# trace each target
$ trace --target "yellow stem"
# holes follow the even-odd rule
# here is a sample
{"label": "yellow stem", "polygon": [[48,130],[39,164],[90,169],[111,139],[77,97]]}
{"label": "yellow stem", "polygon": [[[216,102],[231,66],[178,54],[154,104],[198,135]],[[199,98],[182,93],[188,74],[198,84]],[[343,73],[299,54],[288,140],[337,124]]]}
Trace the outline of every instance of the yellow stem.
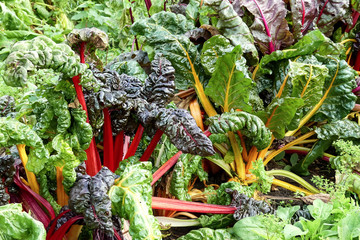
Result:
{"label": "yellow stem", "polygon": [[342,44],[349,42],[355,42],[356,43],[357,42],[356,39],[346,39],[341,42],[339,43]]}
{"label": "yellow stem", "polygon": [[[197,82],[195,79],[195,83],[196,82],[194,86],[196,90],[198,96],[200,100],[205,111],[209,117],[211,117],[217,115],[217,113],[216,111],[209,100],[205,94],[203,87],[199,80],[197,79]],[[195,76],[197,77],[197,75]]]}
{"label": "yellow stem", "polygon": [[63,169],[63,167],[56,167],[56,173],[57,187],[56,191],[57,195],[57,202],[60,206],[64,206],[69,204],[68,203],[69,198],[67,194],[65,192],[64,187],[62,183],[62,182],[64,178],[62,173]]}
{"label": "yellow stem", "polygon": [[236,142],[235,134],[232,132],[228,132],[228,136],[232,146],[234,153],[234,160],[236,168],[236,171],[240,179],[243,181],[245,180],[245,166],[239,146],[237,140]]}
{"label": "yellow stem", "polygon": [[260,65],[259,63],[255,68],[252,74],[252,80],[255,80],[255,77]]}
{"label": "yellow stem", "polygon": [[299,125],[298,128],[292,131],[288,131],[285,135],[286,136],[291,136],[295,134],[299,129],[305,125],[318,110],[322,105],[327,97],[327,96],[332,88],[334,82],[337,76],[339,69],[339,63],[337,60],[331,57],[328,57],[335,60],[336,61],[337,61],[337,69],[333,78],[327,90],[319,102],[314,106],[312,110],[308,112],[306,116],[301,120]]}
{"label": "yellow stem", "polygon": [[317,139],[307,139],[309,140],[304,140],[296,144],[298,145],[302,144],[313,143],[319,140]]}
{"label": "yellow stem", "polygon": [[307,195],[312,195],[315,193],[312,193],[309,191],[299,187],[293,185],[288,183],[274,178],[272,184],[278,186],[279,186],[294,192],[302,192],[306,194]]}
{"label": "yellow stem", "polygon": [[350,52],[352,47],[350,46],[347,50],[345,54],[346,55],[348,55]]}
{"label": "yellow stem", "polygon": [[312,131],[307,133],[295,140],[287,144],[283,147],[273,152],[267,156],[265,162],[264,160],[264,165],[265,165],[276,156],[281,152],[282,152],[295,145],[299,142],[300,142],[310,137],[315,134],[315,131]]}
{"label": "yellow stem", "polygon": [[28,159],[28,157],[25,150],[25,145],[23,144],[18,144],[17,147],[19,154],[21,160],[25,169],[26,177],[27,175],[27,180],[31,189],[36,193],[39,194],[39,185],[36,179],[36,178],[35,174],[27,170],[26,166]]}

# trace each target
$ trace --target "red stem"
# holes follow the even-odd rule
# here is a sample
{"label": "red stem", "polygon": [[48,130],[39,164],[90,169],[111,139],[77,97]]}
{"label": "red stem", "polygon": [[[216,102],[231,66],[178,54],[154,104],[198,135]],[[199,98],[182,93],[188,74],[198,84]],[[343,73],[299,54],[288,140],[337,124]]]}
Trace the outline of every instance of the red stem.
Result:
{"label": "red stem", "polygon": [[138,128],[134,138],[129,148],[129,149],[126,154],[125,159],[129,158],[130,157],[135,155],[137,149],[141,139],[144,131],[144,127],[140,124]]}
{"label": "red stem", "polygon": [[262,11],[256,0],[253,0],[257,7],[259,11],[261,16],[264,23],[265,31],[266,29],[266,33],[270,38],[269,47],[269,51],[271,54],[274,50],[275,52],[275,48],[272,41],[272,37],[268,26],[266,21],[265,16],[264,16]]}
{"label": "red stem", "polygon": [[352,111],[360,111],[360,104],[355,104],[354,109],[353,107]]}
{"label": "red stem", "polygon": [[[85,161],[86,165],[86,172],[91,176],[93,176],[97,174],[97,173],[101,168],[101,164],[96,147],[95,140],[93,137],[89,147],[89,148],[85,151],[87,155],[87,160]],[[80,75],[79,75],[72,78],[78,99],[82,107],[86,112],[87,118],[87,122],[89,122],[87,107],[80,83]],[[80,45],[80,61],[81,63],[85,63],[85,42],[81,42]]]}
{"label": "red stem", "polygon": [[124,154],[123,150],[124,140],[124,131],[122,131],[116,136],[115,140],[114,149],[114,161],[116,168],[120,165],[119,164],[123,159]]}
{"label": "red stem", "polygon": [[65,235],[66,233],[72,225],[76,223],[76,221],[83,219],[85,217],[80,216],[76,216],[72,218],[65,222],[52,236],[47,239],[52,240],[57,240],[62,239]]}
{"label": "red stem", "polygon": [[152,197],[152,207],[153,209],[157,209],[172,210],[177,211],[194,212],[198,213],[221,214],[234,214],[237,208],[233,206],[218,205],[212,204],[208,204],[196,202],[183,201],[181,200],[165,198],[156,197]]}
{"label": "red stem", "polygon": [[141,155],[140,161],[147,161],[149,159],[157,145],[161,138],[163,134],[164,133],[160,130],[157,130],[155,134],[147,148],[142,156]]}
{"label": "red stem", "polygon": [[347,33],[351,31],[354,27],[360,15],[360,13],[356,11],[354,11],[352,15],[353,17],[353,24],[351,26],[347,25],[345,32],[347,32]]}
{"label": "red stem", "polygon": [[150,11],[151,4],[152,6],[151,0],[144,0],[145,2],[148,13],[148,16],[151,17],[150,13],[149,9]]}
{"label": "red stem", "polygon": [[360,86],[357,87],[352,90],[353,93],[359,92],[357,91],[360,91]]}
{"label": "red stem", "polygon": [[[134,23],[134,20],[131,7],[129,8],[129,12],[132,24]],[[135,37],[135,42],[137,50],[139,50],[139,47],[138,42],[136,36]],[[149,16],[150,18],[150,15]]]}
{"label": "red stem", "polygon": [[119,234],[116,230],[117,229],[113,228],[114,232],[114,235],[117,240],[122,240],[121,236]]}
{"label": "red stem", "polygon": [[153,181],[151,182],[151,186],[152,185],[160,178],[164,175],[166,171],[167,171],[173,166],[174,166],[177,161],[182,153],[182,151],[179,151],[157,170],[153,175]]}
{"label": "red stem", "polygon": [[360,67],[360,52],[357,52],[355,63],[354,68],[353,66],[354,70],[359,71]]}
{"label": "red stem", "polygon": [[106,107],[104,110],[103,108],[104,118],[104,134],[103,138],[104,152],[103,150],[104,156],[104,166],[108,167],[112,172],[115,172],[116,168],[117,168],[114,159],[114,148],[112,130],[111,125],[111,121],[109,111]]}
{"label": "red stem", "polygon": [[327,4],[329,0],[326,0],[325,4],[324,2],[324,5],[319,14],[319,16],[316,23],[317,25],[320,19]]}
{"label": "red stem", "polygon": [[14,183],[19,187],[28,193],[42,205],[44,206],[44,207],[47,211],[49,215],[51,220],[55,218],[55,213],[52,207],[48,201],[38,194],[34,192],[31,188],[24,184],[20,179],[19,172],[17,168],[17,171],[14,177]]}
{"label": "red stem", "polygon": [[64,215],[68,212],[72,211],[70,209],[65,211],[64,211],[59,214],[53,221],[51,225],[49,231],[48,229],[47,236],[48,236],[47,239],[52,235],[56,227],[57,223],[58,220]]}

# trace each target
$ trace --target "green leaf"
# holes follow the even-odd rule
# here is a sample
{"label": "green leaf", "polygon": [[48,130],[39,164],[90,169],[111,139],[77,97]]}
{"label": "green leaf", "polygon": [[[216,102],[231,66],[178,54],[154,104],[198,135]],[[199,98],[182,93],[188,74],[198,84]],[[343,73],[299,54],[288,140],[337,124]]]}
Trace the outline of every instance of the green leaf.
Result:
{"label": "green leaf", "polygon": [[187,89],[194,82],[200,81],[199,80],[198,74],[200,70],[200,58],[197,47],[184,35],[187,31],[193,29],[194,27],[193,23],[185,18],[185,16],[168,12],[160,12],[147,19],[143,19],[135,22],[131,28],[131,32],[135,35],[144,36],[148,45],[154,48],[155,52],[161,52],[172,64],[176,71],[175,75],[176,75],[175,81],[177,89]]}
{"label": "green leaf", "polygon": [[215,70],[215,66],[218,59],[219,58],[225,54],[231,52],[234,48],[235,47],[231,45],[229,40],[227,40],[224,36],[220,35],[215,35],[206,41],[203,46],[201,54],[201,63],[207,74],[211,75],[213,74]]}
{"label": "green leaf", "polygon": [[14,145],[21,144],[31,147],[28,162],[26,166],[28,170],[36,174],[40,172],[44,167],[49,158],[49,153],[44,147],[42,139],[28,126],[16,120],[9,118],[0,118],[0,147],[10,147]]}
{"label": "green leaf", "polygon": [[265,126],[261,119],[256,116],[242,111],[234,112],[225,113],[207,119],[206,124],[209,125],[209,131],[212,133],[225,133],[231,131],[236,131],[240,130],[244,135],[251,139],[252,143],[260,150],[266,148],[270,144],[271,136],[271,132]]}
{"label": "green leaf", "polygon": [[354,211],[345,216],[345,218],[341,219],[337,225],[338,236],[340,240],[354,239],[360,236],[360,216],[359,211]]}
{"label": "green leaf", "polygon": [[290,239],[296,236],[301,236],[306,235],[308,231],[304,231],[297,227],[289,224],[287,224],[284,228],[284,236],[286,240],[289,239]]}
{"label": "green leaf", "polygon": [[195,25],[199,17],[200,1],[200,0],[190,0],[186,8],[186,17],[194,22]]}
{"label": "green leaf", "polygon": [[356,0],[352,0],[350,1],[352,6],[352,7],[355,11],[360,12],[360,1]]}
{"label": "green leaf", "polygon": [[170,193],[177,198],[181,200],[191,201],[191,197],[188,193],[188,186],[192,176],[196,173],[199,168],[202,168],[201,162],[202,156],[194,156],[190,154],[182,154],[176,164],[172,175],[170,189]]}
{"label": "green leaf", "polygon": [[33,240],[45,240],[46,236],[46,232],[44,227],[42,223],[34,219],[27,213],[22,211],[22,205],[17,203],[18,204],[11,204],[0,206],[0,239],[17,239],[22,240],[20,239]]}
{"label": "green leaf", "polygon": [[261,217],[263,216],[258,215],[256,216],[244,218],[240,220],[235,224],[233,228],[235,235],[241,239],[248,240],[259,240],[268,239],[268,235],[267,230],[263,224],[262,225]]}
{"label": "green leaf", "polygon": [[296,211],[300,209],[300,207],[299,205],[295,205],[297,206],[285,207],[279,206],[276,211],[276,216],[280,218],[282,221],[286,222],[290,222],[291,218],[292,218]]}
{"label": "green leaf", "polygon": [[317,133],[317,137],[324,140],[349,139],[348,140],[360,139],[360,127],[356,122],[348,120],[349,119],[343,119],[326,124],[318,128],[316,128],[315,132]]}
{"label": "green leaf", "polygon": [[327,39],[320,31],[314,30],[305,35],[302,39],[295,44],[284,50],[278,50],[272,53],[261,58],[260,64],[259,68],[258,73],[264,72],[271,73],[271,69],[267,66],[270,62],[293,58],[298,56],[307,55],[312,53],[316,51]]}
{"label": "green leaf", "polygon": [[273,177],[268,175],[267,174],[264,167],[263,160],[260,158],[253,163],[253,169],[250,170],[251,173],[255,176],[257,180],[252,186],[259,191],[265,194],[269,192],[270,192],[273,179]]}
{"label": "green leaf", "polygon": [[62,44],[57,44],[50,39],[44,36],[39,36],[30,40],[20,41],[13,45],[10,50],[10,53],[6,59],[5,62],[6,69],[4,75],[5,83],[10,86],[19,87],[25,86],[29,74],[34,72],[38,69],[52,69],[56,72],[62,73],[66,77],[72,77],[81,74],[83,74],[84,79],[91,79],[90,75],[92,76],[91,71],[87,69],[87,64],[81,64],[77,55],[71,49],[68,45]]}
{"label": "green leaf", "polygon": [[246,111],[251,111],[251,106],[248,105],[250,91],[253,87],[252,80],[248,77],[247,70],[245,66],[245,62],[239,62],[238,60],[241,55],[241,47],[237,45],[231,53],[228,53],[223,56],[218,58],[216,65],[215,70],[208,84],[205,89],[205,94],[209,96],[214,102],[222,107],[226,113],[232,109],[240,109]]}
{"label": "green leaf", "polygon": [[326,139],[328,140],[320,139],[313,146],[310,151],[306,156],[306,157],[299,162],[294,166],[291,169],[291,171],[304,176],[310,175],[310,173],[308,170],[309,165],[312,163],[317,159],[323,156],[323,155],[327,149],[331,146],[332,142],[332,140]]}
{"label": "green leaf", "polygon": [[224,228],[233,225],[235,222],[235,220],[232,214],[215,214],[210,216],[206,215],[202,215],[197,219],[200,223],[202,227],[206,227],[214,229]]}
{"label": "green leaf", "polygon": [[200,228],[202,229],[194,230],[190,231],[189,233],[177,239],[180,240],[197,240],[201,239],[212,240],[234,240],[238,239],[234,237],[230,234],[230,232],[225,229],[221,229],[213,230],[209,228]]}
{"label": "green leaf", "polygon": [[260,117],[266,124],[266,125],[272,132],[277,139],[282,139],[284,136],[286,127],[290,124],[291,120],[295,115],[296,112],[299,107],[303,106],[304,102],[303,99],[299,98],[289,97],[283,98],[275,98],[271,103],[266,109],[266,111],[260,111],[255,114]]}
{"label": "green leaf", "polygon": [[236,46],[240,45],[246,59],[249,65],[255,65],[258,61],[258,53],[255,47],[254,43],[254,39],[248,27],[237,14],[228,0],[206,0],[205,4],[212,7],[219,15],[219,20],[217,24],[217,27],[224,36],[229,39],[232,45]]}
{"label": "green leaf", "polygon": [[124,218],[130,221],[130,227],[129,231],[131,236],[134,240],[153,239],[161,239],[161,234],[159,224],[152,214],[151,203],[152,192],[151,183],[152,179],[151,166],[151,162],[140,162],[134,158],[129,158],[129,159],[122,161],[119,168],[116,172],[119,176],[119,180],[115,184],[110,190],[109,193],[112,203],[112,210],[122,218]]}
{"label": "green leaf", "polygon": [[352,89],[356,87],[355,78],[359,75],[343,60],[335,60],[334,58],[328,57],[317,56],[317,59],[325,65],[329,70],[329,74],[325,81],[324,88],[324,92],[330,89],[328,94],[325,100],[319,109],[314,117],[316,121],[330,120],[331,121],[343,119],[355,106],[356,96],[352,93]]}
{"label": "green leaf", "polygon": [[318,199],[316,199],[313,203],[313,205],[309,205],[308,208],[310,212],[310,213],[314,219],[319,219],[324,221],[327,220],[330,215],[333,208],[333,205],[328,203],[324,203],[322,200]]}

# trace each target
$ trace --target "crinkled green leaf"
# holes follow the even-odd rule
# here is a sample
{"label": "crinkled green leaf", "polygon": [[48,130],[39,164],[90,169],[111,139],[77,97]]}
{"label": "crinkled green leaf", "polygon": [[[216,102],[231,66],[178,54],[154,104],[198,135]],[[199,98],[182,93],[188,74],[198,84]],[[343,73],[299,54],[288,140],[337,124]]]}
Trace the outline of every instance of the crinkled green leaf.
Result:
{"label": "crinkled green leaf", "polygon": [[161,239],[161,234],[159,224],[152,214],[151,203],[152,192],[151,183],[152,179],[151,166],[151,162],[140,162],[136,159],[128,160],[121,161],[121,163],[116,173],[119,175],[119,181],[110,189],[109,193],[112,203],[112,211],[121,217],[130,221],[130,225],[129,232],[134,240],[153,239]]}
{"label": "crinkled green leaf", "polygon": [[208,228],[200,228],[202,229],[194,230],[190,231],[189,233],[177,239],[180,240],[197,240],[201,239],[212,240],[235,240],[238,238],[233,237],[230,232],[225,229],[219,229],[215,230]]}
{"label": "crinkled green leaf", "polygon": [[160,12],[147,19],[143,19],[135,22],[131,28],[132,34],[145,36],[147,44],[154,48],[155,52],[161,52],[173,65],[176,71],[176,85],[178,89],[185,89],[189,86],[192,86],[192,82],[197,80],[200,69],[200,56],[197,48],[184,34],[189,30],[193,29],[194,27],[193,23],[185,18],[185,16],[168,12]]}
{"label": "crinkled green leaf", "polygon": [[216,214],[212,215],[202,215],[197,219],[200,223],[202,227],[205,227],[213,229],[225,228],[234,224],[235,222],[235,220],[232,214]]}
{"label": "crinkled green leaf", "polygon": [[215,66],[218,59],[219,58],[225,54],[232,51],[234,47],[234,46],[229,43],[231,42],[224,37],[225,36],[219,35],[215,35],[206,41],[203,46],[201,54],[201,63],[207,74],[211,75],[213,74],[215,70]]}
{"label": "crinkled green leaf", "polygon": [[352,89],[356,87],[355,77],[357,77],[357,73],[348,65],[346,61],[342,60],[336,60],[332,58],[328,57],[317,56],[318,60],[324,64],[329,70],[329,76],[325,79],[324,90],[324,94],[330,87],[330,90],[325,100],[319,109],[314,117],[316,121],[328,120],[332,121],[341,119],[347,116],[347,114],[355,107],[356,96],[352,93]]}
{"label": "crinkled green leaf", "polygon": [[266,111],[260,111],[255,114],[260,117],[266,124],[266,125],[272,132],[277,139],[281,139],[284,137],[286,128],[290,123],[296,112],[299,107],[303,106],[304,102],[303,99],[299,98],[289,97],[283,98],[275,98],[271,103],[266,109]]}
{"label": "crinkled green leaf", "polygon": [[341,139],[360,139],[360,126],[355,122],[351,121],[347,119],[343,119],[326,124],[316,129],[315,132],[317,133],[317,137],[324,140],[335,140],[340,138]]}
{"label": "crinkled green leaf", "polygon": [[205,89],[205,93],[217,104],[221,106],[226,113],[232,109],[240,109],[246,111],[251,111],[251,107],[248,103],[250,90],[253,88],[253,84],[247,73],[247,69],[244,61],[240,61],[241,51],[241,47],[237,45],[231,53],[227,53],[223,56],[219,57],[216,63],[215,70],[208,84]]}
{"label": "crinkled green leaf", "polygon": [[44,36],[40,36],[33,39],[18,42],[11,47],[9,56],[5,59],[6,69],[4,75],[5,83],[11,86],[18,87],[25,86],[29,73],[33,73],[38,69],[52,69],[57,72],[63,73],[66,77],[72,77],[82,73],[85,79],[90,79],[91,72],[87,69],[87,65],[79,63],[79,58],[71,49],[68,45],[62,44],[57,44],[50,39]]}
{"label": "crinkled green leaf", "polygon": [[269,192],[270,192],[273,179],[273,177],[266,174],[266,173],[262,159],[257,159],[253,164],[253,169],[250,170],[251,173],[255,176],[256,176],[257,181],[254,183],[253,183],[252,187],[265,194]]}
{"label": "crinkled green leaf", "polygon": [[[201,161],[201,156],[195,156],[188,154],[182,154],[174,167],[174,170],[172,175],[170,189],[170,193],[177,198],[181,200],[191,201],[191,197],[188,193],[188,188],[190,181],[192,177],[196,172],[198,168],[202,168]],[[205,180],[204,178],[199,180]]]}
{"label": "crinkled green leaf", "polygon": [[294,37],[298,40],[302,38],[302,37],[308,30],[312,30],[312,25],[314,24],[314,20],[317,15],[318,15],[319,11],[319,4],[320,0],[292,0],[294,1],[290,1],[291,13],[292,13],[293,33]]}
{"label": "crinkled green leaf", "polygon": [[236,131],[240,130],[244,135],[250,138],[252,142],[259,150],[267,147],[270,143],[271,137],[271,133],[261,120],[261,119],[256,116],[242,111],[234,112],[225,113],[207,119],[206,124],[210,125],[209,126],[209,131],[213,133],[225,133],[229,131]]}
{"label": "crinkled green leaf", "polygon": [[8,147],[19,144],[24,144],[27,146],[31,147],[30,150],[29,159],[26,167],[30,171],[36,173],[40,172],[44,167],[49,158],[49,152],[45,148],[41,139],[30,127],[16,120],[9,118],[0,118],[0,147]]}
{"label": "crinkled green leaf", "polygon": [[92,129],[90,124],[86,122],[87,118],[86,113],[83,109],[75,108],[70,111],[73,118],[73,125],[72,130],[71,128],[73,134],[76,135],[80,145],[80,148],[84,150],[88,149],[89,146],[91,142],[93,136]]}
{"label": "crinkled green leaf", "polygon": [[22,204],[7,204],[9,205],[0,206],[0,238],[5,240],[8,239],[16,239],[23,240],[21,239],[32,240],[45,240],[46,236],[46,232],[44,227],[42,223],[34,219],[27,213],[22,211]]}
{"label": "crinkled green leaf", "polygon": [[228,0],[206,0],[205,4],[212,7],[219,15],[219,20],[217,24],[217,27],[224,36],[230,40],[231,44],[235,46],[240,45],[245,57],[247,60],[249,65],[255,65],[258,61],[258,53],[255,47],[254,42],[254,38],[250,31],[248,27],[237,14],[234,10],[232,5],[230,4]]}
{"label": "crinkled green leaf", "polygon": [[249,12],[256,18],[250,28],[256,42],[260,49],[262,53],[271,53],[271,52],[291,45],[294,41],[292,33],[289,31],[289,27],[287,22],[285,18],[287,14],[286,6],[284,1],[280,0],[245,0],[240,2],[240,6],[246,7]]}

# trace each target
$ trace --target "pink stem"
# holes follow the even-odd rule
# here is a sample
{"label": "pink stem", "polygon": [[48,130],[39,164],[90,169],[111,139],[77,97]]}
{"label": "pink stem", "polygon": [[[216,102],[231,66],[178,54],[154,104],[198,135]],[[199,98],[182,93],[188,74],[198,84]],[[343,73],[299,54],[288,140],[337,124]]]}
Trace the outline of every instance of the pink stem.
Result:
{"label": "pink stem", "polygon": [[194,212],[198,213],[221,214],[234,214],[234,213],[237,209],[236,207],[232,206],[220,205],[200,203],[198,202],[193,202],[185,201],[174,199],[156,197],[152,197],[152,208],[155,209],[172,210],[177,211]]}
{"label": "pink stem", "polygon": [[305,9],[305,5],[303,0],[301,0],[302,8],[302,25],[304,25],[305,19],[305,14],[306,16]]}
{"label": "pink stem", "polygon": [[114,148],[112,131],[111,124],[111,120],[110,116],[109,111],[106,107],[104,110],[103,108],[104,118],[104,124],[103,128],[104,130],[103,140],[104,150],[103,160],[104,166],[108,167],[112,172],[115,172],[116,168],[117,168],[115,163],[114,156]]}
{"label": "pink stem", "polygon": [[123,156],[122,160],[126,159],[125,158],[126,153],[127,154],[130,142],[130,137],[125,135],[125,139],[123,149]]}
{"label": "pink stem", "polygon": [[353,93],[359,92],[357,91],[360,91],[360,86],[357,87],[352,90]]}
{"label": "pink stem", "polygon": [[270,38],[269,47],[269,52],[271,53],[275,51],[275,48],[272,41],[272,37],[268,26],[266,21],[265,16],[264,16],[262,11],[256,0],[253,0],[257,7],[259,11],[265,26],[266,33],[269,37]]}
{"label": "pink stem", "polygon": [[317,25],[320,19],[327,4],[329,0],[326,0],[325,4],[324,2],[324,5],[319,14],[319,16],[316,23]]}
{"label": "pink stem", "polygon": [[360,111],[360,104],[355,104],[355,107],[351,110],[354,111]]}

